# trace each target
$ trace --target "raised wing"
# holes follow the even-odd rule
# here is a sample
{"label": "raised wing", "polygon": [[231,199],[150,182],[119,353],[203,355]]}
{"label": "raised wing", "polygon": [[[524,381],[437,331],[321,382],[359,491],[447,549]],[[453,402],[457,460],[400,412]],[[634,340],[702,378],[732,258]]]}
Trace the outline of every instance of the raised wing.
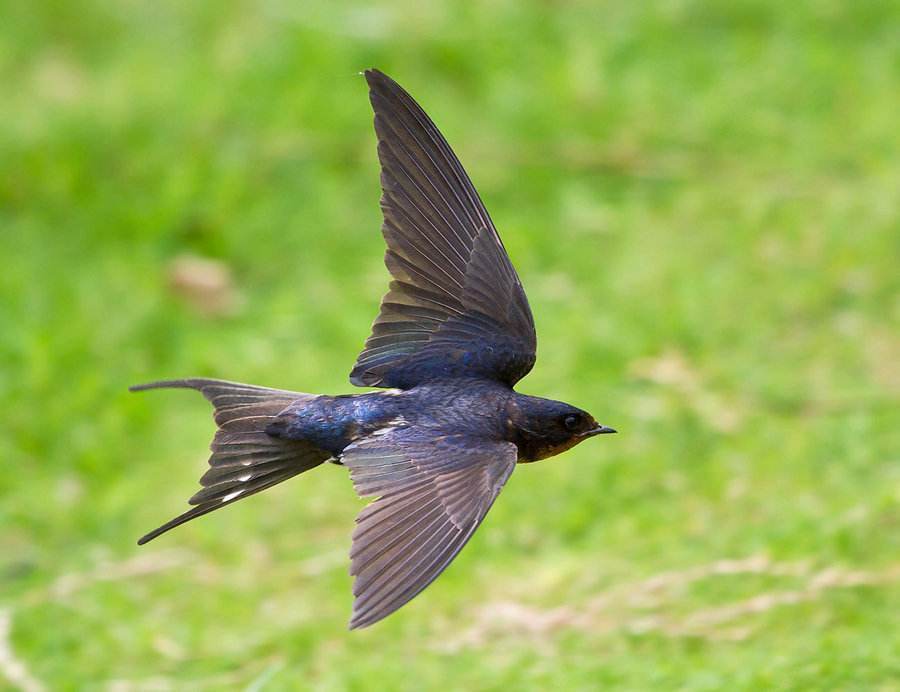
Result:
{"label": "raised wing", "polygon": [[350,629],[365,627],[382,619],[409,601],[429,585],[450,563],[478,527],[515,466],[517,453],[515,445],[508,442],[485,441],[466,435],[436,435],[420,429],[398,428],[385,434],[369,437],[347,448],[342,458],[360,496],[380,496],[360,513],[353,536],[351,572],[355,577],[353,590],[355,598]]}
{"label": "raised wing", "polygon": [[447,377],[480,376],[512,385],[530,371],[535,361],[536,338],[533,320],[524,290],[489,216],[469,178],[438,129],[412,97],[388,77],[375,69],[365,73],[370,89],[381,167],[383,232],[387,245],[385,262],[393,278],[371,333],[349,377],[355,385],[408,388],[426,380]]}

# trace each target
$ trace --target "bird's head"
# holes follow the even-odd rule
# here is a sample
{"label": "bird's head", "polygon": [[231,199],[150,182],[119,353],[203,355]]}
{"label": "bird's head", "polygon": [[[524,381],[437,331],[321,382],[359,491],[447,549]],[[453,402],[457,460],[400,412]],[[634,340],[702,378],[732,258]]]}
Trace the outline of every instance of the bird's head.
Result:
{"label": "bird's head", "polygon": [[601,434],[616,433],[615,429],[599,424],[588,412],[562,402],[517,394],[510,404],[509,419],[511,438],[518,445],[520,461],[529,462],[541,460],[558,454],[576,445],[587,438]]}

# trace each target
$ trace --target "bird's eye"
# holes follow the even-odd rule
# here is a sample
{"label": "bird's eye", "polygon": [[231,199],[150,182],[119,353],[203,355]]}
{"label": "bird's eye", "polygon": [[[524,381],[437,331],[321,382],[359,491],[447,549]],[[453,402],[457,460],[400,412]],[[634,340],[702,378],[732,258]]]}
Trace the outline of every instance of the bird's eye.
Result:
{"label": "bird's eye", "polygon": [[566,429],[570,431],[574,431],[579,427],[580,421],[579,417],[575,415],[569,415],[564,418],[563,423]]}

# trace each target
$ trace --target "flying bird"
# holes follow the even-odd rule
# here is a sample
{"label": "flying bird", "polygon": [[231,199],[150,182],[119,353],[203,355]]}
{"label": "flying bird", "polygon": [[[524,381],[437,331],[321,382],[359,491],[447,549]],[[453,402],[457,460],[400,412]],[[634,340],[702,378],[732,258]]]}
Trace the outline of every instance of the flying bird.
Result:
{"label": "flying bird", "polygon": [[463,167],[431,119],[407,92],[381,71],[366,70],[381,167],[383,233],[387,246],[385,262],[392,279],[366,343],[349,376],[352,385],[382,389],[355,395],[317,395],[211,379],[168,380],[133,386],[132,391],[162,388],[195,388],[213,405],[216,425],[208,469],[199,481],[202,488],[189,499],[192,508],[139,539],[141,545],[190,520],[257,493],[327,462],[345,466],[359,496],[376,498],[357,515],[350,556],[354,598],[350,629],[366,627],[384,618],[418,595],[447,567],[476,530],[517,465],[552,457],[595,435],[616,432],[580,409],[562,402],[520,394],[512,387],[534,367],[537,337],[526,294],[491,219]]}

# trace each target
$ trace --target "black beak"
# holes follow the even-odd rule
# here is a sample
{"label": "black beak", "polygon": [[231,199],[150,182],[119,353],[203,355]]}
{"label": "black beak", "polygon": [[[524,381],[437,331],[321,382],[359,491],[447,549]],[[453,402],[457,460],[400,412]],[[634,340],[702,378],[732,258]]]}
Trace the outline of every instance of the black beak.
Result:
{"label": "black beak", "polygon": [[608,426],[598,425],[597,427],[590,430],[585,433],[586,436],[592,436],[602,434],[609,434],[616,433],[616,430]]}

